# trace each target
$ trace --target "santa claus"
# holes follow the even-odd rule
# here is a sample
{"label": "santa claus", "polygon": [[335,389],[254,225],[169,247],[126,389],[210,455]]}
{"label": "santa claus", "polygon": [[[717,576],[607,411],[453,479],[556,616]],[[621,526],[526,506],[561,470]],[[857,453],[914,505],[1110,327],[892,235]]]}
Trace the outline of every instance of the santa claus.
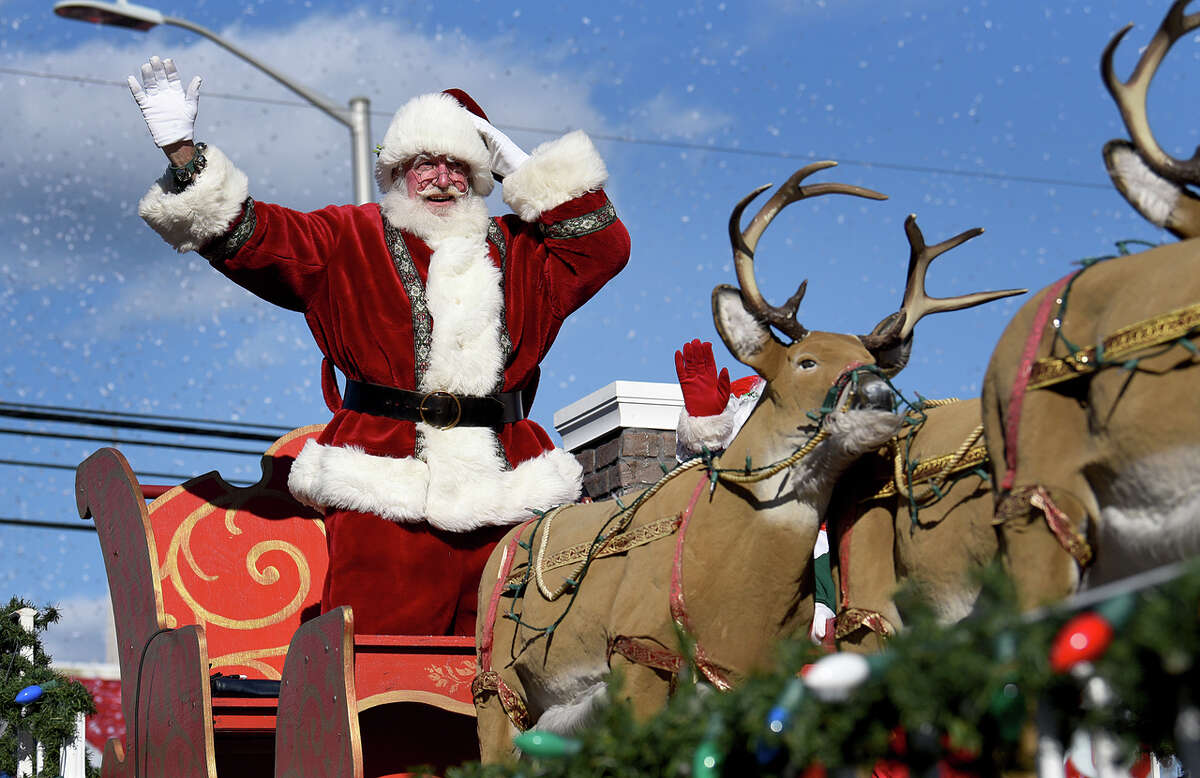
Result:
{"label": "santa claus", "polygon": [[[471,98],[459,90],[414,97],[395,114],[379,151],[375,175],[383,195],[380,204],[329,207],[306,214],[251,198],[247,178],[217,147],[192,141],[200,78],[184,89],[172,60],[153,58],[128,82],[156,143],[168,156],[170,167],[141,200],[138,213],[178,252],[197,251],[230,279],[271,303],[303,313],[324,358],[322,386],[333,417],[317,440],[308,442],[291,468],[289,488],[299,500],[324,510],[330,555],[321,608],[353,605],[357,632],[410,634],[473,634],[479,574],[492,548],[508,527],[539,510],[575,500],[581,491],[581,468],[570,454],[555,448],[542,427],[527,418],[542,360],[567,316],[595,294],[629,260],[629,237],[604,192],[606,168],[587,135],[578,130],[525,153],[493,126]],[[493,177],[503,181],[504,199],[516,214],[489,219],[483,198],[493,189]],[[338,392],[333,366],[347,377],[344,397]]]}

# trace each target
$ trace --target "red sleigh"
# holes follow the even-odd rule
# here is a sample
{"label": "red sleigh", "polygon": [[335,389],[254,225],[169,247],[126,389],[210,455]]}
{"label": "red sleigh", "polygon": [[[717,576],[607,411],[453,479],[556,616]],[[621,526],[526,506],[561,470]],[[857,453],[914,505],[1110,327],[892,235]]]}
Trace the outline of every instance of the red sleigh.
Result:
{"label": "red sleigh", "polygon": [[[320,776],[332,778],[394,775],[410,766],[427,765],[437,769],[478,758],[470,685],[476,669],[473,641],[470,637],[355,635],[349,607],[317,616],[327,557],[323,521],[289,497],[286,476],[295,455],[320,426],[297,429],[275,442],[263,457],[263,478],[251,487],[231,487],[215,471],[166,490],[150,503],[124,457],[113,448],[100,449],[77,467],[76,491],[80,516],[94,518],[105,559],[117,635],[126,735],[107,742],[101,769],[104,778],[172,775],[181,778],[235,778],[239,776]],[[215,674],[281,681],[278,698],[213,695],[209,677]]]}

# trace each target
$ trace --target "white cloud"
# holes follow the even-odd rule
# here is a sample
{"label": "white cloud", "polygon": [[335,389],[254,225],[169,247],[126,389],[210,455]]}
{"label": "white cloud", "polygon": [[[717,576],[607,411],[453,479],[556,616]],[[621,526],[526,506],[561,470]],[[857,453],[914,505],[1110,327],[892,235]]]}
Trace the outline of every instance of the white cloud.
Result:
{"label": "white cloud", "polygon": [[[0,79],[0,95],[11,119],[0,126],[0,142],[11,152],[0,172],[0,280],[16,294],[57,290],[103,314],[67,319],[64,335],[71,339],[119,338],[152,322],[155,328],[251,309],[253,298],[208,267],[197,255],[179,256],[155,236],[136,215],[136,204],[166,162],[153,144],[123,80],[152,54],[174,57],[186,82],[195,74],[203,77],[196,137],[220,146],[250,176],[252,196],[306,210],[351,200],[349,131],[240,59],[204,39],[168,49],[157,32],[146,36],[130,34],[59,51],[3,50],[0,60],[11,69],[111,82],[107,84],[24,76]],[[314,15],[287,29],[248,29],[235,25],[218,32],[265,62],[338,103],[360,93],[372,99],[372,143],[385,135],[391,112],[415,94],[456,86],[473,94],[494,121],[528,149],[554,136],[514,129],[583,127],[601,133],[609,131],[590,99],[587,75],[567,73],[553,52],[524,49],[511,40],[475,40],[460,34],[416,34],[397,21],[363,23],[362,12]],[[238,360],[260,360],[283,331],[273,326],[237,348]],[[493,196],[493,210],[505,207]]]}
{"label": "white cloud", "polygon": [[702,142],[710,135],[731,126],[735,120],[732,115],[694,103],[690,105],[665,92],[661,92],[652,99],[635,108],[633,113],[639,134],[646,132],[662,138],[680,138]]}
{"label": "white cloud", "polygon": [[[11,151],[0,173],[0,247],[6,247],[5,280],[19,287],[51,282],[68,286],[88,273],[115,267],[128,274],[170,260],[171,252],[135,217],[136,202],[165,165],[122,81],[152,54],[174,57],[186,81],[196,74],[203,76],[196,138],[218,145],[248,173],[254,197],[308,210],[351,199],[349,134],[347,129],[245,63],[206,40],[167,49],[156,32],[145,36],[131,34],[116,45],[93,42],[66,51],[5,50],[1,62],[14,69],[111,82],[107,84],[22,76],[0,80],[0,95],[10,119],[0,126],[0,142]],[[476,40],[457,34],[416,35],[398,22],[363,21],[360,13],[310,16],[292,28],[264,30],[229,27],[219,33],[301,83],[339,104],[360,93],[372,99],[372,141],[383,138],[392,111],[413,95],[457,85],[474,96],[497,125],[509,128],[516,142],[529,148],[553,136],[514,129],[579,127],[605,133],[600,112],[592,105],[586,76],[542,68],[547,52],[518,47],[512,40]],[[176,279],[155,272],[125,296],[175,300]],[[146,287],[162,291],[161,295],[144,295]]]}

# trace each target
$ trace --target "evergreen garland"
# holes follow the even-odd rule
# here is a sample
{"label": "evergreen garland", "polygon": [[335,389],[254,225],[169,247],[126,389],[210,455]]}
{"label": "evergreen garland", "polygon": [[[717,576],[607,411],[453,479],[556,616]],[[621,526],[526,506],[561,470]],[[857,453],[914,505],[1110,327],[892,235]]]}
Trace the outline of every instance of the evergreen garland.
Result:
{"label": "evergreen garland", "polygon": [[[21,599],[12,598],[0,619],[0,720],[8,724],[0,736],[0,770],[15,776],[17,763],[17,728],[32,734],[34,740],[42,744],[44,753],[44,766],[35,778],[51,778],[60,774],[59,753],[61,746],[75,737],[76,713],[95,713],[94,703],[90,693],[83,685],[51,669],[50,661],[41,644],[41,635],[49,625],[58,622],[59,612],[51,607],[36,609],[33,632],[21,628],[15,612],[33,605]],[[40,698],[23,706],[15,701],[18,692],[32,685],[38,685],[44,690]],[[22,649],[32,649],[32,662],[22,653]]]}
{"label": "evergreen garland", "polygon": [[[1110,643],[1090,662],[1076,662],[1070,671],[1052,666],[1051,648],[1071,630],[1073,611],[1065,607],[1033,617],[1018,612],[1009,581],[995,568],[987,572],[974,614],[957,625],[939,625],[932,611],[918,603],[906,602],[906,630],[889,641],[886,652],[869,658],[870,676],[841,702],[822,702],[798,680],[802,669],[825,655],[820,648],[801,638],[780,646],[778,671],[747,679],[730,693],[718,693],[703,684],[682,684],[666,708],[650,720],[638,724],[623,701],[608,706],[578,739],[521,736],[527,756],[514,766],[467,765],[450,771],[451,778],[640,776],[801,775],[807,768],[872,767],[882,760],[899,761],[920,772],[942,760],[985,776],[1033,768],[1033,718],[1038,705],[1052,712],[1061,740],[1080,728],[1100,727],[1117,737],[1132,757],[1140,745],[1164,756],[1178,752],[1174,725],[1180,708],[1200,702],[1200,622],[1200,567],[1192,566],[1172,582],[1098,605],[1096,619],[1118,611]],[[1113,705],[1091,709],[1081,704],[1081,688],[1092,676],[1105,679],[1116,696]],[[610,699],[621,700],[619,677],[610,686]],[[767,725],[774,718],[778,734]]]}

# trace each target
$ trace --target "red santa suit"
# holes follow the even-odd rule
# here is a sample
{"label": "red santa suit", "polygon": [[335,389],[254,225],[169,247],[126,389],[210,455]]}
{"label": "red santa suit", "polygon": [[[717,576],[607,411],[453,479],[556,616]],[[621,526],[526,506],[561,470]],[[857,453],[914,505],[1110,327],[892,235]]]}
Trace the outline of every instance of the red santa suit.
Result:
{"label": "red santa suit", "polygon": [[[504,199],[516,214],[488,219],[483,198],[492,188],[488,149],[457,101],[445,94],[416,97],[397,112],[380,152],[376,175],[385,196],[380,204],[332,206],[307,214],[250,199],[247,178],[217,148],[207,148],[207,166],[189,187],[177,193],[165,175],[139,204],[142,217],[179,251],[198,250],[227,277],[274,304],[303,313],[322,354],[352,382],[428,393],[453,393],[452,404],[501,392],[533,394],[539,366],[567,316],[597,292],[629,260],[629,237],[603,190],[607,170],[587,135],[577,131],[542,145],[504,181]],[[336,405],[334,416],[317,440],[309,442],[294,462],[288,484],[297,499],[325,510],[330,556],[321,609],[352,604],[359,633],[473,634],[478,577],[490,551],[509,526],[538,511],[578,499],[582,469],[570,454],[554,447],[544,430],[528,418],[488,427],[406,420]],[[435,219],[402,189],[392,190],[392,170],[419,153],[446,154],[468,164],[473,194],[459,203],[453,221]]]}

